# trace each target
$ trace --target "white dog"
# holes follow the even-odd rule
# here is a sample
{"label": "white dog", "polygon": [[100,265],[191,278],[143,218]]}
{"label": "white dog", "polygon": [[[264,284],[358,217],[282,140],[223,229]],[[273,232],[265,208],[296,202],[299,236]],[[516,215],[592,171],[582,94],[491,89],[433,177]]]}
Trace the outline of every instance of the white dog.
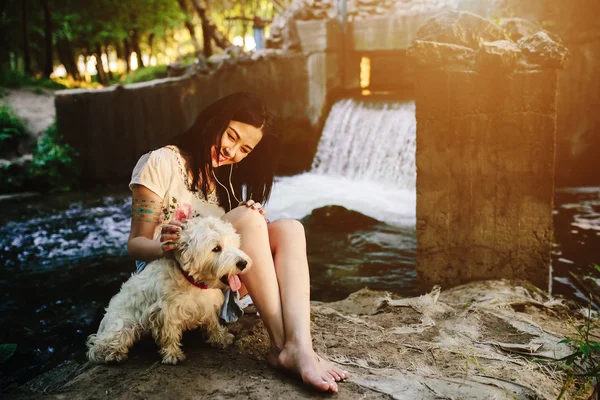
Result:
{"label": "white dog", "polygon": [[123,284],[119,293],[112,298],[97,333],[89,336],[87,342],[89,360],[97,362],[121,361],[126,359],[130,348],[143,332],[150,331],[160,348],[163,364],[175,364],[185,358],[180,342],[184,331],[194,329],[200,325],[205,326],[208,336],[208,342],[217,347],[224,347],[232,343],[234,337],[218,322],[218,313],[224,301],[222,290],[229,286],[233,291],[239,290],[241,283],[237,275],[249,269],[252,263],[249,257],[239,249],[240,239],[231,224],[214,217],[191,219],[181,234],[178,247],[172,259],[162,258],[148,264],[140,274],[135,274]]}

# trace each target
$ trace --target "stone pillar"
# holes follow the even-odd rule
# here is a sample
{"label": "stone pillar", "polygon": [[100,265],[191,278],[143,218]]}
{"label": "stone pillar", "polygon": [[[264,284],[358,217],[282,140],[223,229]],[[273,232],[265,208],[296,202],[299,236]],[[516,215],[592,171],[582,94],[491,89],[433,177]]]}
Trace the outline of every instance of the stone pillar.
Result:
{"label": "stone pillar", "polygon": [[296,21],[297,32],[302,53],[306,58],[306,64],[308,79],[308,116],[313,126],[321,127],[324,122],[330,101],[329,97],[333,92],[342,87],[343,77],[343,69],[340,61],[343,60],[343,31],[339,21],[332,19],[326,20]]}
{"label": "stone pillar", "polygon": [[563,68],[567,50],[543,31],[521,39],[516,43],[509,40],[502,29],[492,22],[466,12],[449,12],[430,19],[419,31],[408,53],[416,75],[417,148],[416,153],[417,179],[417,271],[423,284],[455,285],[475,280],[503,278],[525,279],[542,288],[548,287],[553,226],[552,222],[558,70]]}

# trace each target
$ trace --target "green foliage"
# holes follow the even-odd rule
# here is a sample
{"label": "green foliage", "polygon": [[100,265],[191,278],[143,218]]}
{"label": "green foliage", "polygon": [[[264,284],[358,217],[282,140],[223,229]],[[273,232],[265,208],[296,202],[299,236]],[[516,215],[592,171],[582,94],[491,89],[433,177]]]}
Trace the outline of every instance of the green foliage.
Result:
{"label": "green foliage", "polygon": [[0,164],[0,194],[19,192],[25,190],[30,186],[27,170],[20,165],[13,163],[7,164]]}
{"label": "green foliage", "polygon": [[14,353],[18,345],[14,344],[0,344],[0,363],[2,363],[8,360]]}
{"label": "green foliage", "polygon": [[152,33],[157,37],[163,37],[170,28],[182,25],[184,18],[177,1],[171,0],[97,0],[92,2],[76,0],[62,0],[57,2],[53,10],[53,21],[56,25],[60,37],[76,43],[93,50],[99,44],[104,44],[121,41],[132,36],[134,32],[142,36],[148,35]]}
{"label": "green foliage", "polygon": [[591,331],[597,331],[600,327],[597,318],[593,317],[591,312],[592,300],[591,294],[590,299],[585,320],[583,324],[574,325],[577,335],[576,337],[563,339],[558,343],[569,343],[575,350],[569,355],[557,361],[560,367],[567,372],[567,376],[557,400],[561,399],[573,383],[582,383],[585,385],[594,380],[597,382],[600,377],[600,342],[590,339]]}
{"label": "green foliage", "polygon": [[7,70],[0,72],[0,87],[15,88],[28,87],[41,88],[56,90],[65,89],[66,86],[49,79],[39,78],[33,77],[19,72]]}
{"label": "green foliage", "polygon": [[38,142],[37,147],[34,152],[33,157],[29,171],[29,177],[36,187],[36,190],[55,192],[62,191],[68,191],[78,181],[79,173],[75,163],[75,159],[78,155],[72,147],[64,142],[62,137],[54,122],[44,133]]}
{"label": "green foliage", "polygon": [[143,82],[152,80],[156,79],[167,78],[167,66],[163,65],[153,66],[138,69],[129,74],[123,79],[121,83],[125,84],[129,84],[139,82]]}
{"label": "green foliage", "polygon": [[2,105],[0,108],[0,157],[7,157],[16,154],[19,143],[26,137],[26,129],[21,120],[17,117],[12,109],[7,105]]}

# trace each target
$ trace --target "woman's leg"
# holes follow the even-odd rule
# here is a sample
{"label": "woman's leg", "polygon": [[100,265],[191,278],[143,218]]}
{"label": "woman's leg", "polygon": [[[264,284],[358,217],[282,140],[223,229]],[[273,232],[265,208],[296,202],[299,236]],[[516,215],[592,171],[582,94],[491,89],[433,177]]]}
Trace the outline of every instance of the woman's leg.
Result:
{"label": "woman's leg", "polygon": [[272,340],[272,347],[283,348],[285,336],[282,317],[281,300],[270,247],[266,221],[258,212],[242,206],[234,209],[221,218],[233,224],[241,239],[241,249],[249,255],[253,262],[253,266],[244,274],[240,276],[243,283],[252,298],[253,302],[259,313]]}
{"label": "woman's leg", "polygon": [[[310,284],[308,264],[306,252],[306,242],[304,228],[300,222],[292,219],[280,219],[268,225],[269,235],[279,287],[282,305],[285,339],[285,344],[277,360],[285,368],[299,371],[305,381],[316,379],[311,376],[325,373],[338,382],[347,377],[347,373],[329,363],[316,355],[312,347],[312,341],[310,329]],[[330,385],[330,390],[337,391],[337,385]]]}
{"label": "woman's leg", "polygon": [[[257,211],[242,207],[237,207],[222,218],[232,223],[241,237],[241,248],[253,259],[253,267],[241,277],[252,298],[271,337],[273,353],[269,358],[269,362],[275,366],[297,371],[305,382],[322,390],[337,391],[337,386],[329,371],[331,367],[328,362],[319,361],[314,354],[310,340],[310,310],[308,300],[308,284],[300,290],[306,293],[302,301],[307,303],[301,307],[299,300],[293,300],[294,289],[285,295],[286,300],[282,302],[279,286],[282,282],[287,289],[295,278],[289,267],[275,268],[272,252],[278,251],[276,244],[272,246],[269,240],[270,231],[278,243],[282,241],[278,238],[288,228],[283,228],[280,223],[272,224],[274,228],[268,228],[264,219]],[[299,317],[294,316],[292,308],[297,306],[304,309]],[[284,312],[293,316],[284,328]],[[280,251],[278,260],[287,260],[285,249]],[[290,330],[290,343],[286,344],[286,328]],[[310,343],[310,353],[307,349],[308,344],[300,346],[298,341]],[[299,247],[304,247],[304,236]],[[282,280],[275,274],[283,273]],[[307,281],[308,275],[306,266],[305,271]],[[308,306],[308,316],[305,310]]]}

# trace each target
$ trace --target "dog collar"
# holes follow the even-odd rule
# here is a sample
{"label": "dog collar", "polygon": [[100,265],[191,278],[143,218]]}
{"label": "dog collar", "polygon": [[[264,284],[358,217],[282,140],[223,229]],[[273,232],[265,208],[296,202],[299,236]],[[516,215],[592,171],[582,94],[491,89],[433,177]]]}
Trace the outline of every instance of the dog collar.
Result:
{"label": "dog collar", "polygon": [[208,285],[203,282],[197,282],[184,270],[183,269],[179,263],[177,263],[177,266],[183,275],[187,280],[189,282],[195,286],[201,289],[208,289]]}

